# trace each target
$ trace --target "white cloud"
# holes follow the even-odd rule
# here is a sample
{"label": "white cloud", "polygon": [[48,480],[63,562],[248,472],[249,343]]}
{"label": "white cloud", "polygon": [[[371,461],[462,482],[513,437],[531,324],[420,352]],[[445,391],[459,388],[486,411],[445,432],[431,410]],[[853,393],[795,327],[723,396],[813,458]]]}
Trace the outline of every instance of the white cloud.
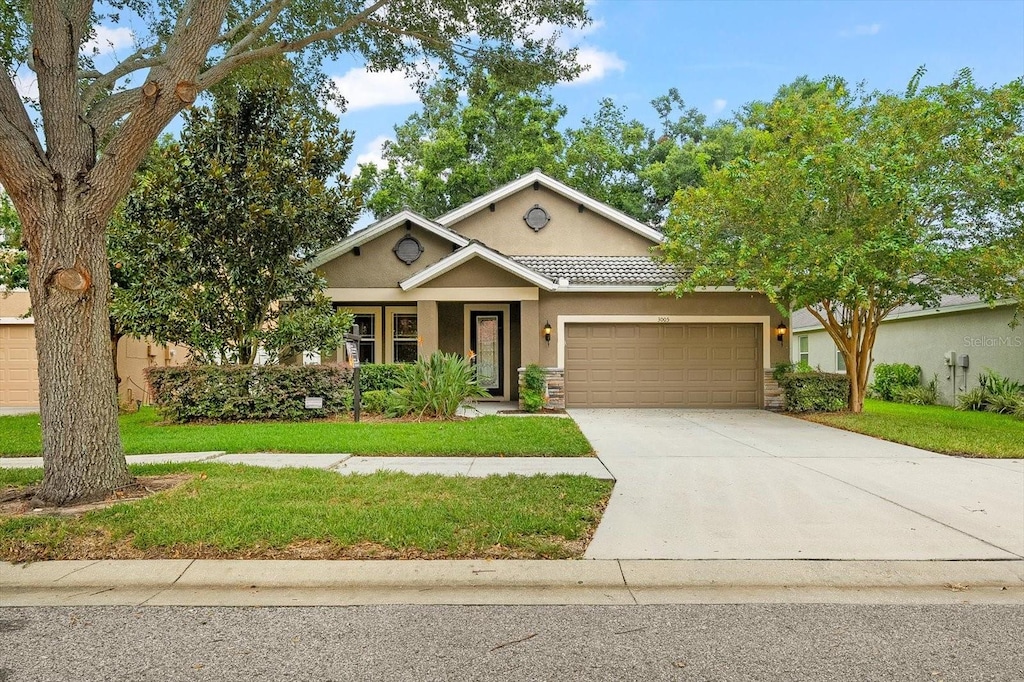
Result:
{"label": "white cloud", "polygon": [[716,114],[720,113],[725,110],[728,103],[726,99],[719,98],[712,101],[712,113]]}
{"label": "white cloud", "polygon": [[416,103],[420,100],[414,86],[414,81],[402,72],[370,72],[363,68],[353,68],[343,75],[332,79],[338,91],[346,99],[348,112],[376,107]]}
{"label": "white cloud", "polygon": [[14,74],[12,81],[19,95],[24,98],[29,98],[34,100],[38,100],[38,84],[34,73],[24,70],[24,72],[20,71]]}
{"label": "white cloud", "polygon": [[571,84],[583,84],[602,79],[611,71],[625,72],[626,63],[613,52],[608,52],[592,47],[582,47],[578,48],[577,61],[580,65],[586,68]]}
{"label": "white cloud", "polygon": [[88,54],[104,54],[113,52],[118,49],[134,45],[134,33],[127,27],[111,27],[99,25],[95,27],[95,36],[83,44],[81,50]]}
{"label": "white cloud", "polygon": [[881,24],[877,23],[873,23],[871,24],[862,24],[856,25],[851,28],[844,29],[839,32],[839,35],[843,37],[850,37],[876,35],[881,31]]}
{"label": "white cloud", "polygon": [[356,157],[355,162],[357,166],[365,164],[372,164],[380,168],[387,168],[387,163],[383,158],[383,148],[386,143],[392,141],[388,136],[382,135],[375,138],[364,146],[364,151]]}

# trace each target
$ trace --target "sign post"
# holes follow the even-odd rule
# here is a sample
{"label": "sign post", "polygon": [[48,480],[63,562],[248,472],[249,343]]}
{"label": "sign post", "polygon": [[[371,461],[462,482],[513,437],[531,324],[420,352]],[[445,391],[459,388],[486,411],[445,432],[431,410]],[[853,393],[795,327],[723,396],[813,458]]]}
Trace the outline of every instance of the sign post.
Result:
{"label": "sign post", "polygon": [[348,362],[353,371],[352,379],[354,388],[353,395],[353,408],[354,422],[360,422],[361,404],[360,375],[360,365],[358,349],[360,336],[358,328],[354,332],[345,334],[345,349]]}

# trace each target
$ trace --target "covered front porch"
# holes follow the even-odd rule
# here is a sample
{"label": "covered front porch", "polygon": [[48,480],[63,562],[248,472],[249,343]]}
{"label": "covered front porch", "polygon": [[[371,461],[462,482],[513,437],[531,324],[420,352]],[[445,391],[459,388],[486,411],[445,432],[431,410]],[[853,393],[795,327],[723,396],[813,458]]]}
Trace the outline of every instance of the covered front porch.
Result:
{"label": "covered front porch", "polygon": [[491,401],[506,402],[518,400],[518,368],[539,362],[540,347],[544,340],[544,331],[539,320],[537,293],[535,289],[530,292],[517,292],[532,297],[521,300],[493,295],[476,297],[471,300],[453,300],[443,297],[404,301],[347,301],[335,299],[334,306],[353,312],[354,327],[360,335],[359,358],[361,363],[413,362],[438,350],[473,358],[481,385],[489,391]]}

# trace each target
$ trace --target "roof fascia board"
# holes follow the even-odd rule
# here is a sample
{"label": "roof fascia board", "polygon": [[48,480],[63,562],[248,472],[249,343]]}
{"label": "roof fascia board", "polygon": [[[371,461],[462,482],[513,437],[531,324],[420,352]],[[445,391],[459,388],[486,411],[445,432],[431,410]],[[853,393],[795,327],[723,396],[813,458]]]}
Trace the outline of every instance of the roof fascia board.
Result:
{"label": "roof fascia board", "polygon": [[467,203],[437,218],[436,222],[448,227],[487,207],[491,204],[501,200],[537,182],[551,190],[556,192],[602,216],[636,233],[649,239],[656,244],[665,243],[665,238],[662,233],[614,208],[596,200],[538,171],[534,171]]}
{"label": "roof fascia board", "polygon": [[[587,293],[621,293],[640,292],[671,293],[672,284],[661,285],[625,285],[609,284],[605,285],[599,284],[570,284],[558,287],[558,292]],[[726,293],[736,292],[745,293],[757,293],[752,290],[741,289],[731,286],[718,286],[714,287],[698,287],[694,289],[695,293],[721,292]]]}
{"label": "roof fascia board", "polygon": [[399,283],[400,287],[406,291],[417,287],[453,269],[474,257],[478,257],[492,264],[524,279],[549,292],[558,289],[555,283],[530,269],[477,243],[472,243],[447,257]]}
{"label": "roof fascia board", "polygon": [[[983,301],[907,312],[888,316],[881,320],[880,324],[900,320],[970,311],[984,309],[995,309],[1015,305],[1017,301],[1006,299],[991,305]],[[813,324],[794,328],[793,333],[808,331],[818,331],[824,329],[819,322]]]}
{"label": "roof fascia board", "polygon": [[461,247],[465,246],[470,243],[468,239],[457,234],[436,222],[428,219],[408,209],[381,220],[351,235],[337,244],[322,251],[313,258],[307,265],[307,269],[314,269],[350,251],[355,248],[371,241],[408,221]]}

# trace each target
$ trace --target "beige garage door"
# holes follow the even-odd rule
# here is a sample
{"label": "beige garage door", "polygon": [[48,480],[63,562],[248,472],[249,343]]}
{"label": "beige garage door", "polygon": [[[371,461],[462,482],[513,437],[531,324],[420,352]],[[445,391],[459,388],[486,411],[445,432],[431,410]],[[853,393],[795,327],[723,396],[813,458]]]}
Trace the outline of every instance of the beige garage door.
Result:
{"label": "beige garage door", "polygon": [[0,407],[33,407],[38,405],[38,390],[37,361],[35,349],[34,328],[32,324],[0,324]]}
{"label": "beige garage door", "polygon": [[676,407],[699,408],[758,408],[762,406],[761,326],[753,324],[568,324],[566,328],[565,385],[567,406],[573,407]]}

